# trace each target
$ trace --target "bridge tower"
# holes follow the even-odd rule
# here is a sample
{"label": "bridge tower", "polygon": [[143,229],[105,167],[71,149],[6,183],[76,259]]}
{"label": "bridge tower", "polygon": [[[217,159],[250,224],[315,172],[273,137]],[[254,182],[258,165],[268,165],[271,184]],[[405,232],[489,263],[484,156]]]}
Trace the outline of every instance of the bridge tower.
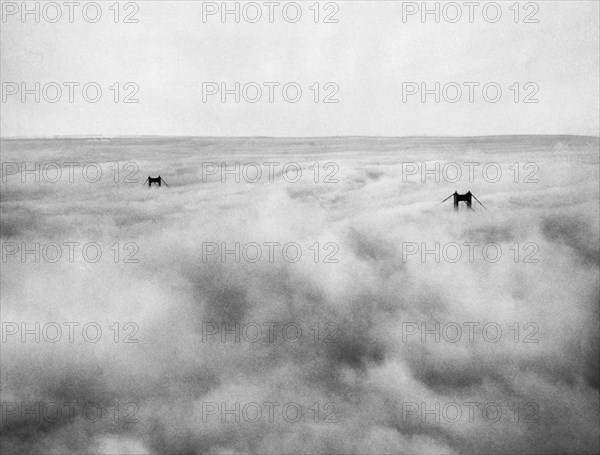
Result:
{"label": "bridge tower", "polygon": [[472,202],[474,198],[476,202],[480,204],[483,208],[487,210],[485,206],[469,191],[465,194],[460,194],[456,191],[443,201],[440,204],[448,200],[448,199],[453,198],[453,204],[455,212],[459,211],[459,204],[461,201],[466,203],[468,209],[473,211]]}
{"label": "bridge tower", "polygon": [[144,186],[147,182],[148,183],[148,187],[150,187],[154,184],[160,187],[162,186],[162,182],[163,183],[168,187],[169,185],[162,179],[160,175],[156,178],[154,178],[149,176],[145,182],[144,181]]}

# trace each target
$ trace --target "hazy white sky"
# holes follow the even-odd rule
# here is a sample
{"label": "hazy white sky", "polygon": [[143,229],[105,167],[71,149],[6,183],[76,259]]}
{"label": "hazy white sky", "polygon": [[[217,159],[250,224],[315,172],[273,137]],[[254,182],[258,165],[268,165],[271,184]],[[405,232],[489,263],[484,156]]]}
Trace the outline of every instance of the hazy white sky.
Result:
{"label": "hazy white sky", "polygon": [[[257,23],[235,22],[232,14],[224,24],[217,13],[203,22],[202,9],[208,2],[178,1],[138,1],[137,23],[121,23],[127,12],[123,2],[118,23],[114,23],[111,2],[101,2],[102,16],[97,23],[85,22],[80,6],[75,9],[73,24],[68,21],[68,8],[61,1],[63,16],[56,24],[29,15],[23,24],[19,13],[5,16],[1,24],[2,136],[70,135],[75,134],[112,135],[160,134],[169,135],[262,135],[285,136],[378,135],[599,134],[599,3],[595,1],[560,1],[538,2],[537,23],[522,23],[533,7],[521,1],[519,23],[514,22],[513,2],[499,2],[503,16],[495,23],[488,22],[481,12],[486,2],[480,2],[470,24],[468,5],[457,2],[464,16],[456,23],[436,22],[431,14],[423,24],[418,13],[403,21],[402,10],[411,2],[373,1],[338,1],[337,23],[321,22],[333,8],[320,1],[320,23],[314,23],[313,1],[301,2],[302,18],[296,23],[287,22],[281,13],[286,1],[275,7],[273,24],[269,22],[269,6],[257,1],[264,15]],[[272,104],[265,85],[261,101],[236,103],[232,94],[222,103],[219,95],[211,96],[203,103],[203,82],[235,84],[278,82]],[[427,83],[428,88],[453,82],[463,86],[461,101],[435,103],[433,94],[423,104],[418,94],[403,102],[403,82]],[[50,83],[78,82],[71,104],[67,87],[63,85],[62,99],[53,104],[29,94],[25,103],[9,92],[24,81],[29,88]],[[103,92],[97,104],[84,101],[80,87],[90,81],[99,84]],[[296,82],[304,90],[298,103],[285,102],[281,93],[283,84]],[[485,102],[480,87],[489,82],[497,83],[503,91],[498,103]],[[138,104],[123,103],[127,81],[139,85]],[[338,84],[337,103],[323,103],[326,83]],[[119,103],[113,102],[114,82],[121,82]],[[537,103],[522,103],[538,86]],[[477,82],[472,103],[465,82]],[[313,101],[315,83],[320,82],[319,104]],[[519,83],[519,103],[515,103],[515,83]],[[4,12],[10,11],[12,2],[2,2]],[[55,96],[54,89],[48,86],[47,99]],[[257,10],[248,8],[246,17],[252,18]],[[454,17],[456,10],[447,9],[446,18]],[[449,86],[447,97],[454,97],[456,92]],[[48,7],[47,18],[52,18],[56,12]],[[287,17],[293,18],[295,11],[290,6]],[[255,97],[254,89],[249,90],[246,97]],[[94,17],[94,9],[88,9],[88,17]],[[487,10],[490,19],[496,11]],[[487,95],[496,96],[491,87]],[[296,95],[291,87],[288,96]]]}

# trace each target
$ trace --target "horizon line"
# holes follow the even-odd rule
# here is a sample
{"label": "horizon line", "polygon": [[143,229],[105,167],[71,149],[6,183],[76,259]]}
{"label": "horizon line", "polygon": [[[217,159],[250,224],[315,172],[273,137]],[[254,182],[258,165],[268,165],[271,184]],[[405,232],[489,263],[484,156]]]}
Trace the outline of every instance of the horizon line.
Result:
{"label": "horizon line", "polygon": [[77,135],[25,136],[4,136],[0,135],[0,140],[28,140],[51,139],[118,139],[141,138],[194,138],[217,139],[334,139],[357,138],[388,139],[399,139],[422,138],[436,139],[461,138],[482,138],[505,137],[572,137],[600,139],[600,133],[598,136],[590,135],[565,134],[559,133],[553,134],[545,133],[543,134],[500,134],[478,135],[412,135],[398,136],[376,135],[343,135],[321,136],[266,136],[262,135],[250,136],[231,136],[197,135],[154,135],[150,134],[132,135],[116,135],[112,136],[91,134]]}

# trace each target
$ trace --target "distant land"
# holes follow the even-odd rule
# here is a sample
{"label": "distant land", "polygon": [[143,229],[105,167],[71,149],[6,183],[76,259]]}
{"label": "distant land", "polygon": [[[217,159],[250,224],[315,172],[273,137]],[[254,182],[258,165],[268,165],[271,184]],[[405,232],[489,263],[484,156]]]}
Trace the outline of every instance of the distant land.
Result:
{"label": "distant land", "polygon": [[506,139],[531,138],[535,137],[544,138],[585,138],[600,139],[600,132],[598,136],[586,135],[556,134],[530,134],[496,135],[458,136],[415,135],[399,136],[382,136],[360,135],[336,136],[222,136],[198,136],[176,135],[122,135],[112,136],[90,135],[23,136],[0,136],[0,140],[49,140],[53,139],[60,140],[81,140],[85,139],[98,140],[104,140],[137,139],[192,139],[203,140],[208,139],[212,140],[217,139],[230,139],[234,140],[247,139],[306,140],[333,140],[356,139],[390,139],[394,140],[403,139],[418,139],[441,140],[464,139]]}

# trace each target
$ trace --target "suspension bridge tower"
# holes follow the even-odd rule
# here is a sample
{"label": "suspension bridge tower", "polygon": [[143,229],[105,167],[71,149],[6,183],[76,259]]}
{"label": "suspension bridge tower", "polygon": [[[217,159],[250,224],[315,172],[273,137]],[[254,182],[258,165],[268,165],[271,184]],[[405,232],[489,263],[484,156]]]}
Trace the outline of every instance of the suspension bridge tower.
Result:
{"label": "suspension bridge tower", "polygon": [[441,204],[445,202],[451,198],[453,198],[453,204],[455,212],[459,211],[459,202],[465,202],[468,209],[473,211],[472,203],[473,199],[486,210],[488,209],[469,191],[465,194],[459,194],[456,190],[454,193],[440,203]]}

